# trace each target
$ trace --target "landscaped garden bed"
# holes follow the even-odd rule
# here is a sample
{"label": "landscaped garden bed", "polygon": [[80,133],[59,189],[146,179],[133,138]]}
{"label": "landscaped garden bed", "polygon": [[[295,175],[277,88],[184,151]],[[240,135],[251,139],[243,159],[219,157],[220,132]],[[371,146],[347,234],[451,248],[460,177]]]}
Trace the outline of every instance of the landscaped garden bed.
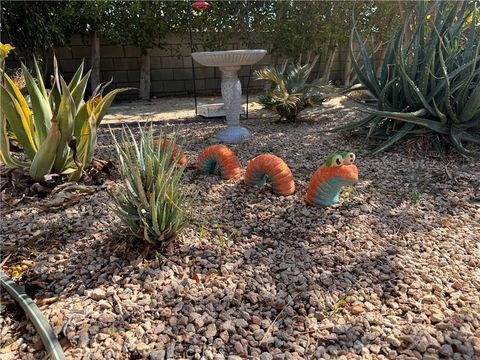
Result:
{"label": "landscaped garden bed", "polygon": [[[190,224],[163,253],[146,253],[142,242],[118,234],[118,220],[109,207],[113,204],[108,192],[121,183],[116,169],[102,185],[61,193],[61,189],[43,199],[4,194],[2,202],[2,246],[12,254],[5,262],[4,269],[26,264],[20,279],[60,338],[68,359],[186,358],[229,359],[383,358],[470,359],[480,356],[480,248],[480,163],[450,152],[444,162],[418,141],[406,141],[372,157],[365,154],[370,147],[362,139],[325,132],[362,116],[344,97],[335,99],[346,108],[294,124],[273,124],[270,118],[255,117],[242,123],[251,130],[254,140],[230,146],[239,159],[243,176],[248,160],[263,153],[275,153],[289,165],[296,182],[296,193],[285,198],[265,189],[244,186],[242,178],[228,181],[187,168],[180,183],[194,199]],[[312,175],[330,153],[341,149],[355,152],[360,183],[343,191],[340,203],[327,209],[306,206],[304,196]],[[46,356],[40,338],[14,302],[2,300],[0,359],[40,359]],[[178,137],[185,142],[186,156],[192,163],[222,125],[217,122],[185,122],[169,121],[178,127]],[[117,162],[109,129],[100,127],[96,157]],[[120,127],[112,127],[113,134],[120,135]],[[157,132],[164,123],[153,124]]]}

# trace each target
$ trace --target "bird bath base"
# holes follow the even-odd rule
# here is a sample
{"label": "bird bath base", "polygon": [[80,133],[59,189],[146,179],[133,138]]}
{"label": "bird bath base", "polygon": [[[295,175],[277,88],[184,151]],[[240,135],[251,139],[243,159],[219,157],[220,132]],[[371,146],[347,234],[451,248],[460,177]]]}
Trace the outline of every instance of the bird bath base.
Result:
{"label": "bird bath base", "polygon": [[246,129],[240,126],[240,113],[242,112],[241,103],[241,83],[238,77],[238,72],[243,65],[251,65],[262,59],[266,55],[266,50],[260,50],[251,49],[247,50],[218,51],[214,52],[200,52],[192,53],[192,56],[196,61],[205,66],[218,66],[222,74],[221,87],[222,97],[224,101],[224,107],[227,125],[227,128],[223,129],[216,135],[216,139],[222,142],[229,143],[237,143],[251,138],[250,132]]}
{"label": "bird bath base", "polygon": [[232,125],[225,128],[218,132],[215,137],[218,141],[226,143],[238,143],[251,138],[250,131],[245,128],[238,125]]}

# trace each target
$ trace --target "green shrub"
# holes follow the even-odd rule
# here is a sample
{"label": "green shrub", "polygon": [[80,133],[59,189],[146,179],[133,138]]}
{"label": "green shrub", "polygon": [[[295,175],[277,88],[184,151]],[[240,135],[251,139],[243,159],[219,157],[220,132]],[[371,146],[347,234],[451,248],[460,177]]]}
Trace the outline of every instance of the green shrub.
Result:
{"label": "green shrub", "polygon": [[[0,102],[1,106],[0,121],[0,160],[9,168],[27,168],[30,176],[34,181],[41,181],[49,174],[69,175],[69,180],[77,180],[81,177],[83,169],[91,164],[97,140],[97,129],[117,93],[128,89],[115,89],[103,97],[102,93],[107,84],[98,87],[90,98],[85,103],[84,95],[90,74],[90,70],[83,76],[83,62],[79,67],[68,86],[59,74],[56,59],[54,61],[55,73],[53,90],[47,90],[42,80],[42,74],[35,60],[36,80],[22,63],[22,71],[25,87],[30,97],[30,106],[19,87],[19,82],[11,79],[5,72],[1,71]],[[26,157],[26,161],[20,161],[11,156],[9,142],[10,138],[15,138],[22,148]]]}
{"label": "green shrub", "polygon": [[307,64],[302,66],[298,65],[294,66],[289,66],[285,75],[282,71],[272,67],[267,67],[261,70],[256,70],[255,75],[257,80],[266,80],[271,82],[270,90],[268,90],[266,95],[260,97],[259,102],[264,106],[280,116],[280,121],[284,119],[289,122],[295,121],[299,113],[306,108],[314,105],[323,103],[326,99],[325,95],[321,91],[325,84],[320,80],[316,80],[308,84],[307,83],[308,78],[315,64]]}
{"label": "green shrub", "polygon": [[[139,139],[137,140],[129,128],[122,128],[122,139],[119,143],[112,134],[119,160],[122,183],[119,193],[111,195],[115,205],[114,210],[131,234],[157,247],[161,247],[164,242],[175,237],[184,227],[187,222],[187,214],[190,207],[190,202],[180,187],[180,180],[186,165],[180,166],[178,162],[181,156],[181,151],[177,152],[176,156],[171,160],[176,141],[175,133],[169,140],[167,147],[153,143],[153,128],[151,123],[147,130],[139,127]],[[162,132],[160,139],[167,140],[167,134]]]}
{"label": "green shrub", "polygon": [[[384,150],[401,139],[417,136],[425,136],[430,138],[434,145],[442,154],[447,146],[453,146],[459,153],[480,158],[480,153],[472,149],[471,144],[480,144],[480,29],[478,21],[478,11],[474,4],[465,1],[461,7],[455,2],[434,3],[427,11],[424,2],[419,2],[415,17],[407,16],[404,23],[390,43],[378,78],[375,67],[356,28],[353,28],[350,44],[351,59],[362,88],[369,90],[378,101],[375,106],[362,106],[369,115],[359,121],[335,130],[346,131],[369,138],[376,138],[385,140],[371,152],[376,153]],[[362,64],[357,63],[353,54],[355,40],[360,48]],[[406,44],[406,31],[411,24],[415,25],[410,42]]]}

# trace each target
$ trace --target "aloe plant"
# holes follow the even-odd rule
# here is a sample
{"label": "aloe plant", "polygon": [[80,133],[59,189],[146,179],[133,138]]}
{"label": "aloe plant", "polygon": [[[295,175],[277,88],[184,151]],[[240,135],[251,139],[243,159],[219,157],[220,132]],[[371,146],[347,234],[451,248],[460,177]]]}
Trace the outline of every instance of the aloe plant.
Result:
{"label": "aloe plant", "polygon": [[279,122],[283,119],[290,122],[295,121],[299,113],[306,108],[314,105],[323,103],[326,99],[325,93],[320,92],[325,85],[321,80],[316,80],[310,83],[307,83],[309,75],[313,69],[315,63],[302,65],[289,66],[286,74],[281,70],[272,67],[268,67],[255,71],[256,80],[266,80],[271,82],[271,89],[267,91],[267,94],[259,98],[259,102],[264,106],[280,116]]}
{"label": "aloe plant", "polygon": [[[361,84],[354,89],[367,89],[378,101],[374,107],[363,104],[363,108],[369,115],[358,121],[335,130],[346,131],[369,138],[376,138],[385,140],[371,152],[377,153],[386,149],[402,139],[415,136],[426,136],[431,138],[432,142],[442,153],[448,144],[462,154],[480,158],[480,153],[472,149],[472,144],[480,144],[480,28],[478,22],[476,4],[463,3],[461,7],[456,3],[440,2],[427,9],[423,1],[418,4],[416,19],[411,15],[407,16],[404,23],[388,46],[379,76],[357,28],[353,26],[350,44],[350,52],[353,65]],[[405,31],[414,19],[415,26],[411,40],[405,45]],[[353,54],[355,41],[361,52],[361,63],[357,62]],[[438,6],[435,17],[431,16],[434,6]]]}
{"label": "aloe plant", "polygon": [[[97,135],[97,130],[108,108],[118,93],[127,90],[125,88],[113,90],[103,97],[102,92],[108,84],[102,84],[96,89],[88,100],[84,102],[84,95],[90,74],[90,70],[83,76],[83,62],[79,67],[68,86],[59,74],[56,59],[54,59],[54,84],[52,90],[47,90],[42,80],[42,74],[35,59],[34,63],[35,67],[36,80],[22,63],[22,73],[25,79],[25,86],[30,97],[31,107],[13,80],[3,70],[0,91],[1,110],[0,117],[0,160],[7,166],[11,168],[24,168],[28,169],[30,177],[36,181],[41,181],[49,174],[69,175],[69,180],[77,180],[81,177],[83,169],[91,164],[96,143]],[[21,161],[11,156],[9,144],[9,130],[25,152],[26,159]]]}
{"label": "aloe plant", "polygon": [[186,165],[180,165],[182,151],[177,151],[176,155],[172,157],[176,144],[176,137],[173,133],[168,141],[166,132],[160,135],[161,142],[154,142],[152,124],[146,130],[139,127],[139,139],[137,140],[129,128],[123,127],[122,132],[122,139],[119,143],[112,133],[120,164],[119,169],[123,183],[117,194],[111,194],[115,205],[114,210],[127,229],[130,234],[156,247],[160,247],[167,241],[173,238],[183,229],[187,222],[187,216],[190,206],[190,202],[180,187],[180,180]]}

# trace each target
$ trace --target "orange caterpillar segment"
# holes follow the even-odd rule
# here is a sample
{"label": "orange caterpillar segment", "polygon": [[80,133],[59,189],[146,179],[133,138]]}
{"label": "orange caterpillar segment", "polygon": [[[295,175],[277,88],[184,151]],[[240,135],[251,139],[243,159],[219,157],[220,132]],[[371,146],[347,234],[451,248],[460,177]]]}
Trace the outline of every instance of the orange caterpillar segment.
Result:
{"label": "orange caterpillar segment", "polygon": [[[167,150],[170,145],[170,141],[166,139],[162,140],[158,139],[154,139],[153,141],[154,145],[156,145],[160,146],[163,150]],[[182,166],[186,164],[187,163],[187,159],[185,154],[182,151],[181,153],[178,160],[178,164]],[[172,161],[174,161],[177,156],[178,151],[178,146],[176,143],[172,151],[172,153],[170,159]]]}
{"label": "orange caterpillar segment", "polygon": [[197,168],[206,173],[214,174],[218,174],[223,178],[228,180],[239,177],[241,175],[241,171],[237,157],[229,148],[224,145],[213,145],[204,149],[199,156],[196,166]]}
{"label": "orange caterpillar segment", "polygon": [[315,172],[311,179],[306,195],[306,202],[311,205],[316,206],[321,206],[326,207],[339,202],[339,198],[340,192],[343,186],[352,185],[358,181],[358,169],[355,164],[347,165],[341,165],[337,167],[329,167],[324,164]]}
{"label": "orange caterpillar segment", "polygon": [[287,164],[280,158],[271,154],[264,154],[254,158],[249,162],[244,179],[244,183],[250,186],[264,186],[268,178],[272,182],[273,191],[277,194],[285,196],[292,195],[295,191],[295,185],[293,176]]}

